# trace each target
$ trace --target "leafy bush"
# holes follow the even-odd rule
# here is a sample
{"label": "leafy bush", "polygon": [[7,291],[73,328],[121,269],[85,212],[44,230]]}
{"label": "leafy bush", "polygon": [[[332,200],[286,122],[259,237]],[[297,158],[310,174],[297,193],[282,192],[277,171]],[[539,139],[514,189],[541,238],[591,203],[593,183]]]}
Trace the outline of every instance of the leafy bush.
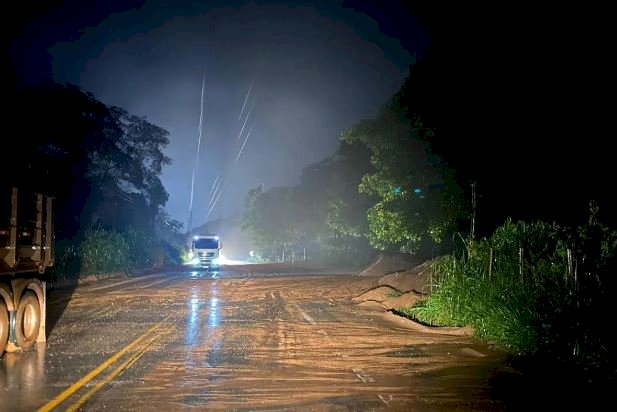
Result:
{"label": "leafy bush", "polygon": [[132,269],[152,266],[157,264],[161,265],[164,260],[164,253],[159,250],[158,246],[153,237],[141,231],[137,230],[130,226],[122,235],[128,247],[129,267]]}
{"label": "leafy bush", "polygon": [[131,263],[129,245],[125,239],[120,233],[103,229],[98,227],[87,229],[84,234],[78,250],[81,262],[80,274],[97,274],[123,271],[127,271]]}
{"label": "leafy bush", "polygon": [[159,267],[168,264],[181,264],[181,249],[164,241],[158,241],[151,236],[131,228],[126,232],[122,233],[97,227],[93,227],[86,230],[83,234],[72,239],[64,239],[56,242],[55,249],[55,263],[50,272],[52,279],[57,280],[73,278],[83,275],[121,272],[155,266]]}
{"label": "leafy bush", "polygon": [[424,323],[446,326],[472,325],[476,337],[492,342],[515,353],[528,355],[543,354],[584,364],[586,368],[603,368],[615,362],[610,353],[610,348],[615,346],[615,342],[601,320],[612,308],[610,300],[616,291],[614,275],[617,246],[617,232],[601,225],[592,213],[589,223],[572,230],[541,222],[531,223],[508,221],[496,230],[490,238],[477,241],[466,240],[463,256],[445,256],[433,265],[432,292],[429,298],[410,308],[400,308],[401,312]]}
{"label": "leafy bush", "polygon": [[184,257],[185,254],[188,255],[187,248],[164,241],[160,241],[159,246],[160,247],[159,251],[163,256],[159,255],[159,259],[156,260],[157,264],[164,264],[179,265],[185,262]]}
{"label": "leafy bush", "polygon": [[81,263],[81,259],[79,253],[79,245],[78,243],[68,239],[65,239],[55,242],[54,249],[54,265],[49,271],[50,280],[62,280],[75,277],[79,274]]}

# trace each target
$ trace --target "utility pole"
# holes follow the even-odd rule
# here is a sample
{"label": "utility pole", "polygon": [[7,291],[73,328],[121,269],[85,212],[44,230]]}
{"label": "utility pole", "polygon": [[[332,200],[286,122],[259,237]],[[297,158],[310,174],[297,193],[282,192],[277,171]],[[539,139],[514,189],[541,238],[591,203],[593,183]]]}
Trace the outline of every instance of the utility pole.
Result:
{"label": "utility pole", "polygon": [[470,236],[472,240],[475,238],[476,212],[476,182],[471,183],[472,193],[472,210],[471,223]]}

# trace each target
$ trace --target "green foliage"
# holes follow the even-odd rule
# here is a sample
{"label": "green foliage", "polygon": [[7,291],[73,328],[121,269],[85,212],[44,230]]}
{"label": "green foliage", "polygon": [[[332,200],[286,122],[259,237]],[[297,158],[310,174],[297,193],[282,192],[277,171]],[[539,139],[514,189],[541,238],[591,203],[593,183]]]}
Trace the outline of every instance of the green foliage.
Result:
{"label": "green foliage", "polygon": [[349,143],[358,143],[367,147],[371,153],[371,163],[375,172],[364,175],[358,188],[361,193],[376,196],[378,200],[368,211],[369,235],[371,245],[380,250],[394,249],[407,253],[416,253],[424,243],[440,244],[448,233],[452,233],[457,223],[464,215],[462,192],[456,183],[453,175],[440,158],[431,152],[429,142],[433,135],[433,130],[425,127],[420,120],[408,113],[399,94],[386,106],[378,117],[358,124],[341,136],[342,140]]}
{"label": "green foliage", "polygon": [[346,238],[362,238],[365,234],[365,232],[358,222],[354,225],[348,218],[354,211],[350,206],[342,200],[338,200],[330,203],[330,209],[326,219],[326,224],[331,231],[333,233]]}
{"label": "green foliage", "polygon": [[147,207],[155,212],[167,201],[168,196],[159,177],[162,171],[163,166],[171,163],[170,159],[164,155],[162,149],[169,144],[168,132],[163,129],[148,122],[143,118],[131,115],[121,108],[111,107],[109,115],[116,129],[112,134],[115,138],[107,150],[103,151],[96,150],[89,154],[91,162],[89,169],[88,178],[96,180],[101,184],[113,185],[114,189],[125,195],[138,193],[145,201]]}
{"label": "green foliage", "polygon": [[99,228],[91,228],[85,231],[83,238],[79,246],[79,256],[81,263],[80,274],[100,274],[124,271],[128,271],[131,261],[129,245],[125,239],[120,233]]}
{"label": "green foliage", "polygon": [[[53,84],[45,87],[20,89],[11,107],[15,123],[21,124],[22,139],[9,139],[5,149],[14,155],[13,162],[0,165],[3,173],[16,177],[12,184],[54,196],[54,230],[57,241],[55,275],[60,276],[75,276],[81,273],[101,273],[162,264],[179,259],[178,239],[180,226],[161,210],[168,197],[160,179],[163,167],[172,161],[163,152],[169,141],[167,131],[118,107],[109,107],[75,86]],[[37,121],[32,121],[32,102],[45,109],[36,114]]]}
{"label": "green foliage", "polygon": [[[14,155],[11,162],[0,165],[3,172],[15,176],[15,185],[54,196],[54,222],[56,239],[71,239],[83,232],[85,227],[96,225],[121,231],[130,225],[142,231],[151,231],[157,213],[167,200],[167,194],[160,180],[162,168],[171,161],[162,151],[169,142],[167,131],[117,107],[108,107],[93,96],[72,85],[52,85],[39,88],[25,88],[17,93],[12,108],[15,123],[21,125],[21,139],[9,139],[5,151]],[[37,121],[32,121],[32,102],[45,109],[36,114]]]}
{"label": "green foliage", "polygon": [[118,232],[97,226],[89,228],[80,236],[70,239],[61,240],[56,243],[55,250],[55,264],[51,271],[52,278],[58,280],[78,277],[82,275],[98,274],[96,275],[124,272],[151,267],[158,267],[168,264],[180,264],[182,247],[168,242],[145,232],[130,227],[124,232]]}
{"label": "green foliage", "polygon": [[615,291],[614,271],[617,252],[617,232],[600,224],[592,213],[590,222],[573,230],[541,222],[529,223],[508,221],[497,229],[489,239],[466,241],[463,256],[446,256],[434,263],[430,297],[412,308],[400,308],[402,312],[425,323],[447,326],[472,325],[476,337],[489,341],[514,352],[524,354],[546,354],[563,359],[574,358],[588,370],[599,365],[614,364],[615,360],[610,351],[615,345],[615,340],[606,330],[601,318],[612,309],[611,297]]}
{"label": "green foliage", "polygon": [[54,265],[49,270],[50,279],[55,280],[62,280],[78,276],[80,269],[79,247],[78,243],[68,239],[55,242],[54,248]]}
{"label": "green foliage", "polygon": [[374,257],[375,253],[367,239],[368,225],[366,218],[366,203],[363,208],[356,202],[353,204],[349,204],[342,200],[338,200],[330,203],[330,207],[329,212],[326,218],[327,234],[326,242],[328,255],[331,260],[343,263],[361,266],[367,263]]}
{"label": "green foliage", "polygon": [[429,299],[417,307],[406,311],[426,322],[450,325],[471,325],[477,337],[491,341],[516,352],[532,352],[554,340],[554,331],[549,325],[560,324],[562,320],[553,315],[568,307],[568,284],[563,280],[567,269],[566,262],[559,258],[558,238],[561,232],[558,227],[540,222],[531,224],[508,221],[498,228],[490,239],[466,242],[466,255],[461,257],[447,256],[434,265],[434,292]]}
{"label": "green foliage", "polygon": [[418,249],[421,239],[421,235],[405,224],[405,216],[403,212],[399,210],[388,210],[383,202],[379,202],[368,211],[368,217],[370,233],[370,244],[379,250],[385,250],[393,244],[399,244],[401,251],[413,253]]}
{"label": "green foliage", "polygon": [[243,219],[243,229],[251,234],[258,253],[263,259],[290,258],[306,254],[308,259],[317,260],[333,260],[339,262],[364,262],[372,257],[373,253],[366,237],[367,230],[366,211],[371,203],[369,197],[359,194],[356,188],[362,175],[370,169],[367,150],[359,145],[342,143],[336,155],[307,167],[303,173],[301,183],[293,188],[274,188],[266,190],[261,186],[251,190],[247,196],[245,213]]}
{"label": "green foliage", "polygon": [[459,220],[467,218],[461,191],[446,164],[431,151],[430,142],[434,134],[433,130],[424,126],[420,119],[409,111],[409,97],[403,90],[392,98],[376,118],[359,123],[341,136],[341,145],[336,155],[308,167],[304,170],[301,184],[293,188],[277,188],[266,191],[262,187],[251,190],[248,195],[243,228],[251,233],[261,255],[274,255],[276,250],[308,248],[311,256],[326,255],[332,260],[370,258],[375,252],[372,248],[384,251],[402,251],[408,253],[432,253],[432,247],[439,244],[456,229]]}
{"label": "green foliage", "polygon": [[[181,264],[186,261],[183,255],[188,253],[186,242],[186,236],[183,229],[183,224],[177,220],[170,217],[167,212],[160,210],[155,219],[154,237],[159,245],[160,251],[163,255],[162,264],[172,264],[174,265]],[[160,257],[156,260],[155,264],[160,264]]]}
{"label": "green foliage", "polygon": [[261,186],[250,191],[247,197],[246,210],[243,220],[242,228],[252,234],[257,250],[264,255],[271,251],[280,249],[285,250],[291,242],[301,236],[301,230],[298,226],[294,226],[293,207],[291,198],[292,194],[291,188],[275,188],[265,193]]}
{"label": "green foliage", "polygon": [[129,227],[122,235],[128,247],[129,259],[129,265],[130,269],[154,266],[160,266],[164,263],[165,255],[157,241],[150,235],[144,232],[139,231],[132,227]]}

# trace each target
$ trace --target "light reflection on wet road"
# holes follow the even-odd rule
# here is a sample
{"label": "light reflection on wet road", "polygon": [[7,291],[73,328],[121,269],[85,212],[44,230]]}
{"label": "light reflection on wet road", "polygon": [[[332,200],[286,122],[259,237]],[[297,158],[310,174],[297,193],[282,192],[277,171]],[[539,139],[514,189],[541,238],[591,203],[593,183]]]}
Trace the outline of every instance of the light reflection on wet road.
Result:
{"label": "light reflection on wet road", "polygon": [[218,298],[214,297],[213,296],[210,300],[210,310],[208,324],[209,327],[215,327],[219,326],[219,319],[218,302]]}
{"label": "light reflection on wet road", "polygon": [[188,324],[186,330],[186,335],[185,344],[190,347],[195,345],[197,341],[197,334],[199,330],[198,325],[200,323],[198,318],[200,313],[200,304],[196,286],[191,286],[191,297],[189,303],[188,320]]}
{"label": "light reflection on wet road", "polygon": [[[398,410],[430,411],[461,410],[504,410],[501,400],[491,398],[489,381],[493,372],[502,367],[503,355],[461,336],[428,334],[409,330],[388,320],[379,309],[357,305],[350,300],[373,285],[376,279],[345,275],[287,275],[283,272],[249,272],[245,269],[232,268],[216,274],[204,272],[172,272],[125,283],[111,280],[75,290],[50,334],[47,345],[40,345],[37,352],[6,355],[0,362],[0,411],[33,411],[55,399],[59,410],[65,410],[72,405],[82,405],[82,410],[178,410],[194,408],[205,410]],[[70,394],[66,391],[98,369],[102,369]],[[50,301],[63,302],[60,290],[51,294]],[[59,309],[50,304],[50,312]]]}

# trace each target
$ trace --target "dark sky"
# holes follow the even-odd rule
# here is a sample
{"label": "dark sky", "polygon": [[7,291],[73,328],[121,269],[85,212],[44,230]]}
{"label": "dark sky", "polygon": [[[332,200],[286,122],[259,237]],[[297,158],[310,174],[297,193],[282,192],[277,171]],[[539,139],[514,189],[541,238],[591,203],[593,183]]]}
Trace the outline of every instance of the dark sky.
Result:
{"label": "dark sky", "polygon": [[[267,187],[296,184],[304,166],[333,154],[337,147],[340,133],[361,119],[374,115],[383,103],[399,88],[415,58],[421,58],[429,40],[411,12],[399,2],[348,2],[334,1],[290,2],[260,1],[248,2],[228,1],[212,2],[148,0],[144,2],[124,2],[119,6],[100,1],[88,2],[67,1],[44,11],[27,25],[10,50],[17,71],[28,83],[42,80],[47,72],[56,82],[77,84],[107,104],[119,106],[168,130],[171,142],[166,151],[174,163],[163,172],[163,182],[170,195],[167,208],[171,215],[186,224],[199,125],[201,81],[205,71],[205,101],[200,162],[196,179],[193,227],[203,223],[207,213],[212,185],[218,173],[226,185],[210,220],[242,211],[247,190],[262,183]],[[250,129],[251,134],[237,163],[232,165]],[[243,117],[239,118],[246,94],[253,83]],[[242,136],[238,137],[250,106],[251,111]]]}

